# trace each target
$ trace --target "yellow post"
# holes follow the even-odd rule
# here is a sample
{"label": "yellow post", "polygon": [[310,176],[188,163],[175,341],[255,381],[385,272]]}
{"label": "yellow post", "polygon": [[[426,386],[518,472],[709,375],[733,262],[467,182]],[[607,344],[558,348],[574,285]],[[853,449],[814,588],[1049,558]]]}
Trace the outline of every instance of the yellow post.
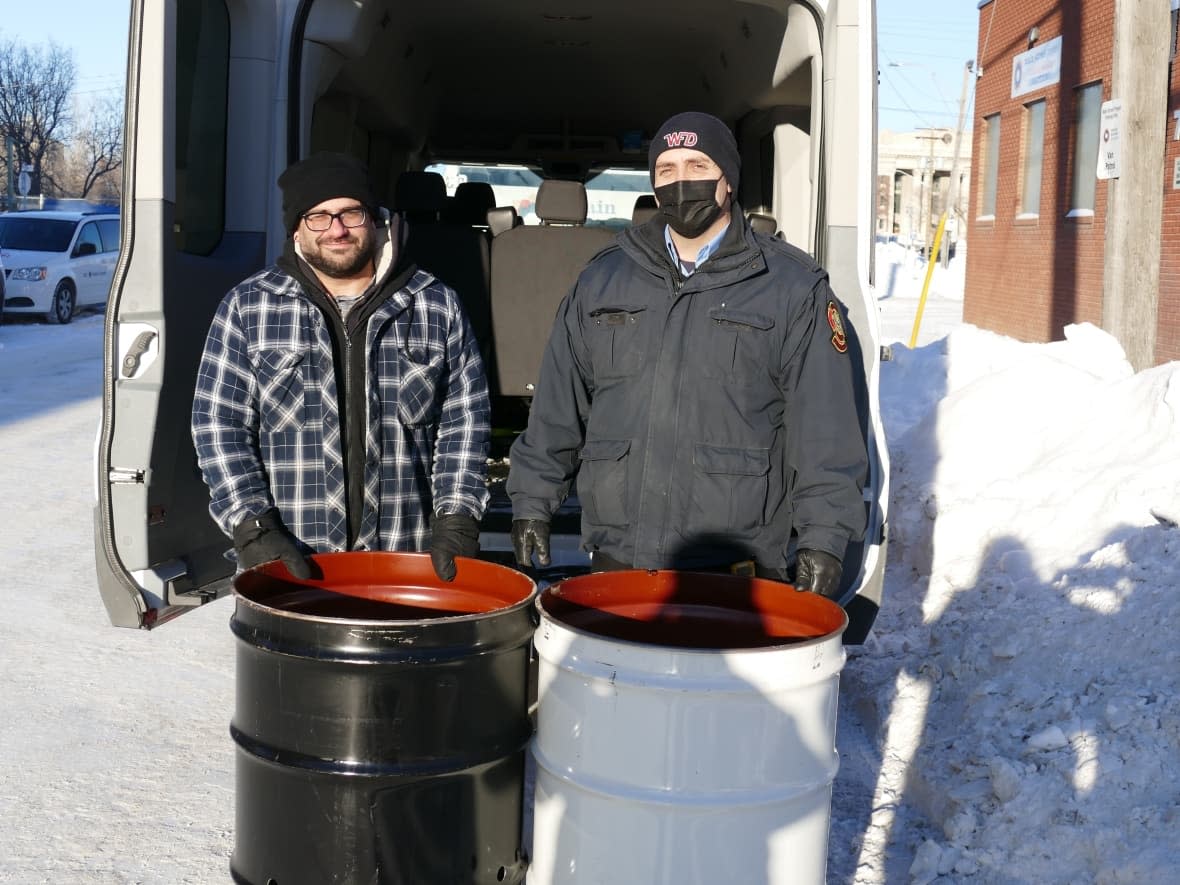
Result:
{"label": "yellow post", "polygon": [[947,219],[947,214],[945,210],[939,221],[934,240],[928,259],[928,266],[909,342],[909,348],[913,349],[916,345],[921,320],[935,264],[938,254]]}

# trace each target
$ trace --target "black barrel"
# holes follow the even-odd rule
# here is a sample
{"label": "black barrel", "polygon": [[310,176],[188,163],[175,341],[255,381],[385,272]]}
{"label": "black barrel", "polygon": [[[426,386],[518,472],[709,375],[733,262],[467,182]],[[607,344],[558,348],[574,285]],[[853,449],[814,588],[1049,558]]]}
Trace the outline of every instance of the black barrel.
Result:
{"label": "black barrel", "polygon": [[300,582],[275,562],[244,572],[234,580],[235,610],[230,626],[237,638],[236,703],[231,732],[236,745],[236,826],[231,872],[235,882],[256,885],[432,885],[521,882],[527,866],[521,850],[525,752],[531,729],[528,708],[528,674],[536,584],[518,571],[486,562],[460,558],[454,583],[437,580],[427,554],[357,552],[315,556],[323,579]]}

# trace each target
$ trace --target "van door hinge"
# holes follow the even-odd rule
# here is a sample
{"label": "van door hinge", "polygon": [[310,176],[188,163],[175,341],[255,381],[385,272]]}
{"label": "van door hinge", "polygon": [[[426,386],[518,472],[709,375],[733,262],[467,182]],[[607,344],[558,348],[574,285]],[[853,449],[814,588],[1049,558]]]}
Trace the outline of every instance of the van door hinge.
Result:
{"label": "van door hinge", "polygon": [[108,474],[108,482],[118,484],[143,484],[145,472],[141,469],[127,468],[111,468]]}
{"label": "van door hinge", "polygon": [[169,560],[145,570],[135,572],[134,576],[151,608],[162,608],[168,606],[197,607],[217,598],[216,588],[198,588],[194,586],[185,563],[180,560]]}

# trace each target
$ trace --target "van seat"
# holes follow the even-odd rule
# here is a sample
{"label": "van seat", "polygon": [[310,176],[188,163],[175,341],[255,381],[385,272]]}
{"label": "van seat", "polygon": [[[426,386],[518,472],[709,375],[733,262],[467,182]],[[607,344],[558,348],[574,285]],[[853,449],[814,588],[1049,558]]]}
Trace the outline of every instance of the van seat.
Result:
{"label": "van seat", "polygon": [[632,214],[632,225],[637,226],[647,222],[658,213],[658,208],[654,194],[642,194],[636,199]]}
{"label": "van seat", "polygon": [[569,291],[588,260],[613,241],[614,233],[605,227],[585,227],[588,203],[585,188],[580,182],[545,180],[538,190],[535,210],[542,224],[517,226],[502,231],[491,240],[491,276],[492,328],[496,354],[498,391],[505,396],[530,396],[534,393],[544,349],[550,334],[557,305]]}
{"label": "van seat", "polygon": [[395,202],[406,221],[405,249],[409,257],[419,266],[456,291],[480,349],[490,381],[494,377],[489,289],[490,279],[490,247],[487,233],[475,227],[442,220],[448,207],[444,180],[437,172],[407,171],[401,174],[395,186]]}
{"label": "van seat", "polygon": [[487,213],[496,206],[494,189],[488,182],[466,181],[458,185],[454,194],[443,213],[443,219],[448,222],[486,229],[488,225]]}
{"label": "van seat", "polygon": [[751,227],[755,232],[764,234],[768,236],[775,236],[778,230],[777,220],[774,216],[770,214],[751,211],[747,213],[747,220]]}
{"label": "van seat", "polygon": [[547,180],[538,189],[534,211],[543,225],[584,225],[588,214],[588,199],[585,188],[579,181]]}
{"label": "van seat", "polygon": [[494,237],[521,224],[522,220],[514,206],[504,206],[488,210],[487,217],[489,233]]}
{"label": "van seat", "polygon": [[401,173],[395,184],[395,209],[409,221],[437,221],[447,204],[447,198],[445,180],[438,172],[408,170]]}

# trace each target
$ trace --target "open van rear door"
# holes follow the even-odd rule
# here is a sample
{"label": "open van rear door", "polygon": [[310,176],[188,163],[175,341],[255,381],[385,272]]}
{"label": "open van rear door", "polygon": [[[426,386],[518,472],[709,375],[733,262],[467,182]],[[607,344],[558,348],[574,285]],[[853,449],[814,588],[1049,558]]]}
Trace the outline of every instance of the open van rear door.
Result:
{"label": "open van rear door", "polygon": [[[707,0],[686,17],[676,0],[626,4],[587,0],[573,16],[529,5],[460,0],[447,4],[383,0],[131,0],[121,255],[107,311],[103,418],[97,446],[96,562],[99,587],[113,624],[148,629],[228,592],[233,566],[224,556],[231,544],[212,521],[189,430],[193,389],[207,328],[224,293],[275,256],[285,240],[275,179],[279,169],[318,150],[347,151],[367,161],[385,205],[394,208],[397,176],[433,164],[525,167],[549,178],[585,180],[605,168],[646,170],[643,136],[674,112],[691,109],[711,111],[733,125],[742,155],[741,206],[772,218],[784,238],[813,255],[828,269],[835,292],[848,308],[850,345],[864,371],[856,374],[857,404],[871,461],[865,501],[869,529],[846,555],[842,600],[852,619],[845,640],[862,641],[880,605],[885,561],[888,461],[878,405],[879,337],[872,273],[875,193],[875,0]],[[508,554],[509,508],[500,508],[484,519],[484,555]],[[559,549],[577,552],[579,511],[572,507],[557,530]],[[535,306],[552,315],[555,303]]]}
{"label": "open van rear door", "polygon": [[[273,92],[276,81],[275,30],[282,25],[273,15],[249,15],[239,6],[235,20],[222,0],[184,0],[174,3],[131,0],[121,253],[107,309],[104,343],[104,404],[96,451],[97,499],[94,526],[98,585],[113,624],[148,629],[227,592],[234,565],[223,556],[230,545],[208,514],[208,493],[197,467],[188,425],[196,370],[210,320],[224,292],[264,264],[268,188],[249,181],[271,181],[268,127],[277,125]],[[253,143],[237,143],[249,129]],[[251,159],[226,163],[232,154]]]}

